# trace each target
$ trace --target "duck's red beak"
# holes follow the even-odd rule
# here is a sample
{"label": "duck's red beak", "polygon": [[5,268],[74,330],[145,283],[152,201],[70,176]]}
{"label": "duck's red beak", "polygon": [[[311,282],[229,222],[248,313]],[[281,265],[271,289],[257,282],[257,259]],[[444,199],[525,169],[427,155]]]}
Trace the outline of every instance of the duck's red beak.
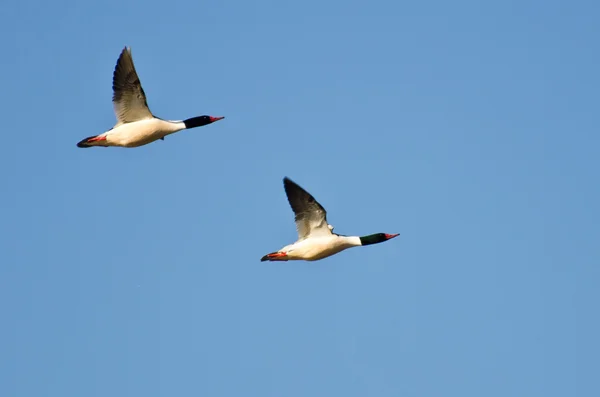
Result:
{"label": "duck's red beak", "polygon": [[211,122],[214,122],[219,120],[224,119],[224,115],[223,117],[217,117],[209,116]]}
{"label": "duck's red beak", "polygon": [[401,234],[385,234],[386,239],[388,240],[396,237],[400,235]]}

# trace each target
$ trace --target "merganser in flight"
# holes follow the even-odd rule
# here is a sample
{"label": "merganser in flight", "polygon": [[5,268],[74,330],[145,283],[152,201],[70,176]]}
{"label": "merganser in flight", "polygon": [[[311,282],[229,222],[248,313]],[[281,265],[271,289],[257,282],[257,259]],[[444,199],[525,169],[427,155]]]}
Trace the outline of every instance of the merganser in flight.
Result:
{"label": "merganser in flight", "polygon": [[203,126],[222,119],[225,117],[201,116],[179,121],[171,121],[163,120],[154,116],[149,109],[144,92],[134,66],[130,48],[125,47],[122,51],[116,65],[113,76],[113,105],[117,120],[116,125],[110,130],[99,135],[88,137],[79,142],[77,146],[81,148],[86,148],[94,146],[100,146],[104,147],[113,146],[132,148],[148,144],[159,139],[163,140],[165,136],[183,130]]}
{"label": "merganser in flight", "polygon": [[398,236],[400,234],[391,234],[379,233],[361,237],[355,236],[344,236],[333,233],[333,226],[329,225],[326,218],[326,210],[316,201],[314,197],[286,176],[283,181],[286,194],[290,205],[295,215],[295,221],[299,239],[295,243],[285,246],[278,251],[263,256],[260,261],[278,261],[299,260],[316,261],[338,253],[348,248],[381,243]]}

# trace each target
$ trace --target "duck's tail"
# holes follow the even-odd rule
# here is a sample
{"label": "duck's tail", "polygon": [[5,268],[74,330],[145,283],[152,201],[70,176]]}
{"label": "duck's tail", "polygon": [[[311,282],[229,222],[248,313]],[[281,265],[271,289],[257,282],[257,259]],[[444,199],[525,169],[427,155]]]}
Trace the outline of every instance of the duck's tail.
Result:
{"label": "duck's tail", "polygon": [[82,148],[87,148],[95,146],[107,146],[106,143],[106,136],[102,135],[97,135],[89,137],[88,137],[84,139],[77,143],[77,147]]}
{"label": "duck's tail", "polygon": [[261,262],[268,261],[288,261],[287,254],[288,253],[282,252],[274,252],[266,255],[261,258]]}

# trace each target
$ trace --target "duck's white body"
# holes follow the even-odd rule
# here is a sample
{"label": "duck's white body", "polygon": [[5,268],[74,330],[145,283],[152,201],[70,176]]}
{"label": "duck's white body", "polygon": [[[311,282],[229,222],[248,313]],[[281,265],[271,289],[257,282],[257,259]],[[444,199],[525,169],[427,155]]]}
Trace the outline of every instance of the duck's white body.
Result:
{"label": "duck's white body", "polygon": [[359,237],[351,236],[342,236],[331,233],[331,236],[309,237],[305,239],[281,248],[278,252],[286,252],[286,260],[301,260],[314,261],[326,258],[349,248],[362,245]]}
{"label": "duck's white body", "polygon": [[291,207],[295,214],[295,220],[299,238],[295,243],[286,246],[275,252],[263,256],[260,261],[278,261],[299,260],[314,261],[326,258],[349,248],[383,242],[399,235],[393,235],[380,233],[363,237],[353,236],[344,236],[333,233],[333,227],[327,222],[325,209],[308,192],[286,177],[284,181],[284,188]]}
{"label": "duck's white body", "polygon": [[130,148],[144,145],[162,139],[166,136],[182,130],[186,128],[183,121],[167,121],[156,118],[152,118],[129,123],[121,124],[114,128],[98,136],[106,137],[103,142],[104,146],[118,146]]}
{"label": "duck's white body", "polygon": [[113,104],[117,122],[113,128],[99,135],[88,137],[79,142],[77,146],[83,148],[98,146],[106,147],[113,146],[130,148],[137,147],[162,139],[166,136],[182,130],[206,125],[222,119],[224,117],[201,116],[179,121],[168,121],[155,117],[151,112],[147,103],[145,94],[134,66],[130,48],[124,48],[119,57],[113,75]]}

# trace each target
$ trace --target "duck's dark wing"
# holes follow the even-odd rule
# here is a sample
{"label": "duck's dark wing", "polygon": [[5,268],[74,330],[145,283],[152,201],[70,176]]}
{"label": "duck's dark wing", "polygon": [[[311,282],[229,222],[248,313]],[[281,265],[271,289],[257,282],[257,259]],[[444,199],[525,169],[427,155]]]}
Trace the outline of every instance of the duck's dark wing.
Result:
{"label": "duck's dark wing", "polygon": [[152,118],[153,116],[147,104],[146,97],[135,68],[132,57],[130,48],[125,47],[122,51],[117,62],[113,75],[113,104],[118,123],[127,123]]}
{"label": "duck's dark wing", "polygon": [[290,205],[295,215],[295,219],[299,240],[305,239],[309,236],[324,235],[331,235],[332,233],[326,218],[326,210],[316,201],[312,195],[290,179],[286,177],[283,180],[285,191]]}

